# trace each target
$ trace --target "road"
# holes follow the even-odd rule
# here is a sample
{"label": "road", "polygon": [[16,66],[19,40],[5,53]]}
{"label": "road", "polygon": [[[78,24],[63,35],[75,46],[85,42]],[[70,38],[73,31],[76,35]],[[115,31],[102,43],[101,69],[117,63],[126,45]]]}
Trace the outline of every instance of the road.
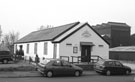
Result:
{"label": "road", "polygon": [[135,75],[128,75],[130,76],[123,75],[111,76],[97,75],[99,74],[95,75],[84,76],[78,77],[55,77],[51,78],[43,77],[29,77],[25,78],[27,77],[23,78],[0,78],[0,82],[131,82],[135,82],[135,81],[133,81],[133,79]]}

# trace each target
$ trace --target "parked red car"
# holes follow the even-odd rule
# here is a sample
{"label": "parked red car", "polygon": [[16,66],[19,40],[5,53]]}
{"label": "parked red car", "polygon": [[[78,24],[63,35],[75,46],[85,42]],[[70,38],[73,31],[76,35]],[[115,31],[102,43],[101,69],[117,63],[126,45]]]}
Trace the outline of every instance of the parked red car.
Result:
{"label": "parked red car", "polygon": [[115,74],[125,74],[129,75],[131,72],[131,68],[122,64],[121,62],[113,60],[101,60],[97,62],[94,66],[94,70],[99,73],[108,75]]}
{"label": "parked red car", "polygon": [[50,77],[58,75],[68,75],[81,76],[83,72],[83,69],[73,64],[71,64],[68,62],[64,60],[58,59],[52,59],[54,60],[49,60],[49,62],[39,63],[37,66],[38,71],[44,75],[48,77]]}

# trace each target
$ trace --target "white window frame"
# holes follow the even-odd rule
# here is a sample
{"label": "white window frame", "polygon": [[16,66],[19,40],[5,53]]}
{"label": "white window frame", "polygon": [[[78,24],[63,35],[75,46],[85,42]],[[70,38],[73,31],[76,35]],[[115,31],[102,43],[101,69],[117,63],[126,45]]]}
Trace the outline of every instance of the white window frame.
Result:
{"label": "white window frame", "polygon": [[46,42],[44,42],[44,49],[43,47],[44,51],[43,49],[44,53],[43,51],[44,55],[47,55],[48,53],[48,43]]}

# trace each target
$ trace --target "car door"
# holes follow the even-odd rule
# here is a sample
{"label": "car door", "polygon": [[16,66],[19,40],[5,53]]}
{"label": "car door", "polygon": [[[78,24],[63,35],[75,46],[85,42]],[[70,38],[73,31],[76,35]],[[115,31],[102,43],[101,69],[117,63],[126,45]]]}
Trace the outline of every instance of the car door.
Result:
{"label": "car door", "polygon": [[106,70],[108,70],[112,73],[110,74],[114,74],[116,72],[116,68],[113,66],[115,66],[113,61],[107,61],[105,62]]}
{"label": "car door", "polygon": [[64,71],[64,75],[69,75],[74,74],[75,69],[73,67],[70,63],[66,61],[62,61],[63,71]]}
{"label": "car door", "polygon": [[115,67],[117,75],[118,74],[124,74],[125,69],[124,68],[122,64],[120,62],[116,61],[113,63],[115,63]]}
{"label": "car door", "polygon": [[52,68],[54,75],[62,75],[64,71],[63,72],[63,67],[60,60],[57,60],[53,62],[52,67]]}

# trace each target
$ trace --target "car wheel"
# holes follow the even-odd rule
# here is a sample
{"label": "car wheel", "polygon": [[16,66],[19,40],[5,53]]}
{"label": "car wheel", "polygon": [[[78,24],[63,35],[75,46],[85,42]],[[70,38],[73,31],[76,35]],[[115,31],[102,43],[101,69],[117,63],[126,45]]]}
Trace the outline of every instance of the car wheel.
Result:
{"label": "car wheel", "polygon": [[4,59],[3,62],[5,64],[9,63],[8,62],[8,60]]}
{"label": "car wheel", "polygon": [[53,76],[53,72],[52,71],[48,71],[46,75],[48,77],[52,77]]}
{"label": "car wheel", "polygon": [[73,74],[77,77],[80,76],[80,72],[79,71],[75,71],[75,74]]}
{"label": "car wheel", "polygon": [[126,75],[129,75],[130,73],[130,71],[128,70],[126,70]]}
{"label": "car wheel", "polygon": [[41,73],[43,77],[46,77],[46,74],[45,73]]}
{"label": "car wheel", "polygon": [[106,73],[107,76],[110,76],[111,75],[111,71],[109,70],[107,70]]}

